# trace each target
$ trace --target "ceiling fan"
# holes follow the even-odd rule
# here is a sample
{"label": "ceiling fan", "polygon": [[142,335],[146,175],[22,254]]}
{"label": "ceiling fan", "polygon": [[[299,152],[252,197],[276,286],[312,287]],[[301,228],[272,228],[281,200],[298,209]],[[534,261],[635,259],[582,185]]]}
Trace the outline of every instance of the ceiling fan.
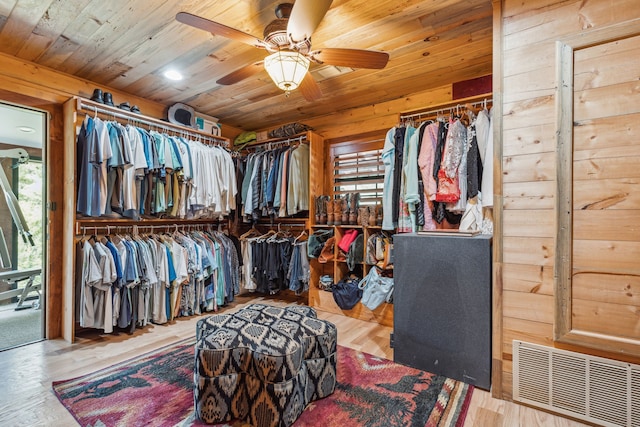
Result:
{"label": "ceiling fan", "polygon": [[311,50],[311,36],[329,9],[333,0],[297,0],[295,4],[285,3],[278,5],[275,11],[277,18],[267,25],[264,30],[264,39],[260,39],[244,32],[190,13],[181,12],[176,15],[177,21],[214,34],[247,44],[260,49],[265,49],[269,54],[264,60],[250,64],[232,72],[217,80],[217,84],[230,85],[242,81],[265,68],[278,87],[288,95],[290,91],[299,87],[304,98],[310,101],[316,100],[322,96],[319,86],[308,71],[310,62],[338,66],[354,68],[383,69],[389,60],[389,53],[368,50],[341,48],[324,48],[317,50]]}

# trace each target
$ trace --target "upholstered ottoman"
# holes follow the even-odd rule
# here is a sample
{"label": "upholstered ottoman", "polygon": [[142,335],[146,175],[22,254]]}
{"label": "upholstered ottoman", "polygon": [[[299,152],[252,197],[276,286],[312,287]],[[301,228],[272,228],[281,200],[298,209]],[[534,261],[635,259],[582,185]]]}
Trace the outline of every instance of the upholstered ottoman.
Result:
{"label": "upholstered ottoman", "polygon": [[213,315],[197,322],[196,333],[194,377],[195,388],[194,397],[196,417],[207,423],[217,423],[241,418],[256,427],[271,426],[289,426],[295,421],[310,402],[327,396],[334,392],[336,381],[336,361],[337,329],[332,323],[318,319],[313,308],[302,306],[278,307],[261,304],[253,304],[232,314]]}

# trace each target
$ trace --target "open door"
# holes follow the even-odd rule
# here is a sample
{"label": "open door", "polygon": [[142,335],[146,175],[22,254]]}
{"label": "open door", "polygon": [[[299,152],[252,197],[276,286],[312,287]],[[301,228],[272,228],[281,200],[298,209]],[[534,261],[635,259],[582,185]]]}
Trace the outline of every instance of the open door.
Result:
{"label": "open door", "polygon": [[45,276],[44,272],[46,225],[45,214],[45,166],[43,161],[46,138],[47,113],[11,104],[0,103],[0,351],[44,339],[44,296]]}

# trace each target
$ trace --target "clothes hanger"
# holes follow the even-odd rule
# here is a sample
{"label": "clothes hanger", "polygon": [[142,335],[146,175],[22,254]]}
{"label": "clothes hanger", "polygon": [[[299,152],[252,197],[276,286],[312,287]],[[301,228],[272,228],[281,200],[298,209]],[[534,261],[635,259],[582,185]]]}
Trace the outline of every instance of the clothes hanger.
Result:
{"label": "clothes hanger", "polygon": [[294,243],[306,241],[308,239],[308,235],[305,229],[303,229],[299,235],[294,239]]}

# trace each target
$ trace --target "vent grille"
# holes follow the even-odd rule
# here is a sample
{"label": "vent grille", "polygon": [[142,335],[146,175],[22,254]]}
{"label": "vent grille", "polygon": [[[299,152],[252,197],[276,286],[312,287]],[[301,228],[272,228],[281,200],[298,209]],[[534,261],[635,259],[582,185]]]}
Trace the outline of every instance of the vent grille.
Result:
{"label": "vent grille", "polygon": [[513,380],[514,400],[520,402],[606,426],[623,426],[640,427],[640,366],[588,355],[513,340],[514,370]]}

